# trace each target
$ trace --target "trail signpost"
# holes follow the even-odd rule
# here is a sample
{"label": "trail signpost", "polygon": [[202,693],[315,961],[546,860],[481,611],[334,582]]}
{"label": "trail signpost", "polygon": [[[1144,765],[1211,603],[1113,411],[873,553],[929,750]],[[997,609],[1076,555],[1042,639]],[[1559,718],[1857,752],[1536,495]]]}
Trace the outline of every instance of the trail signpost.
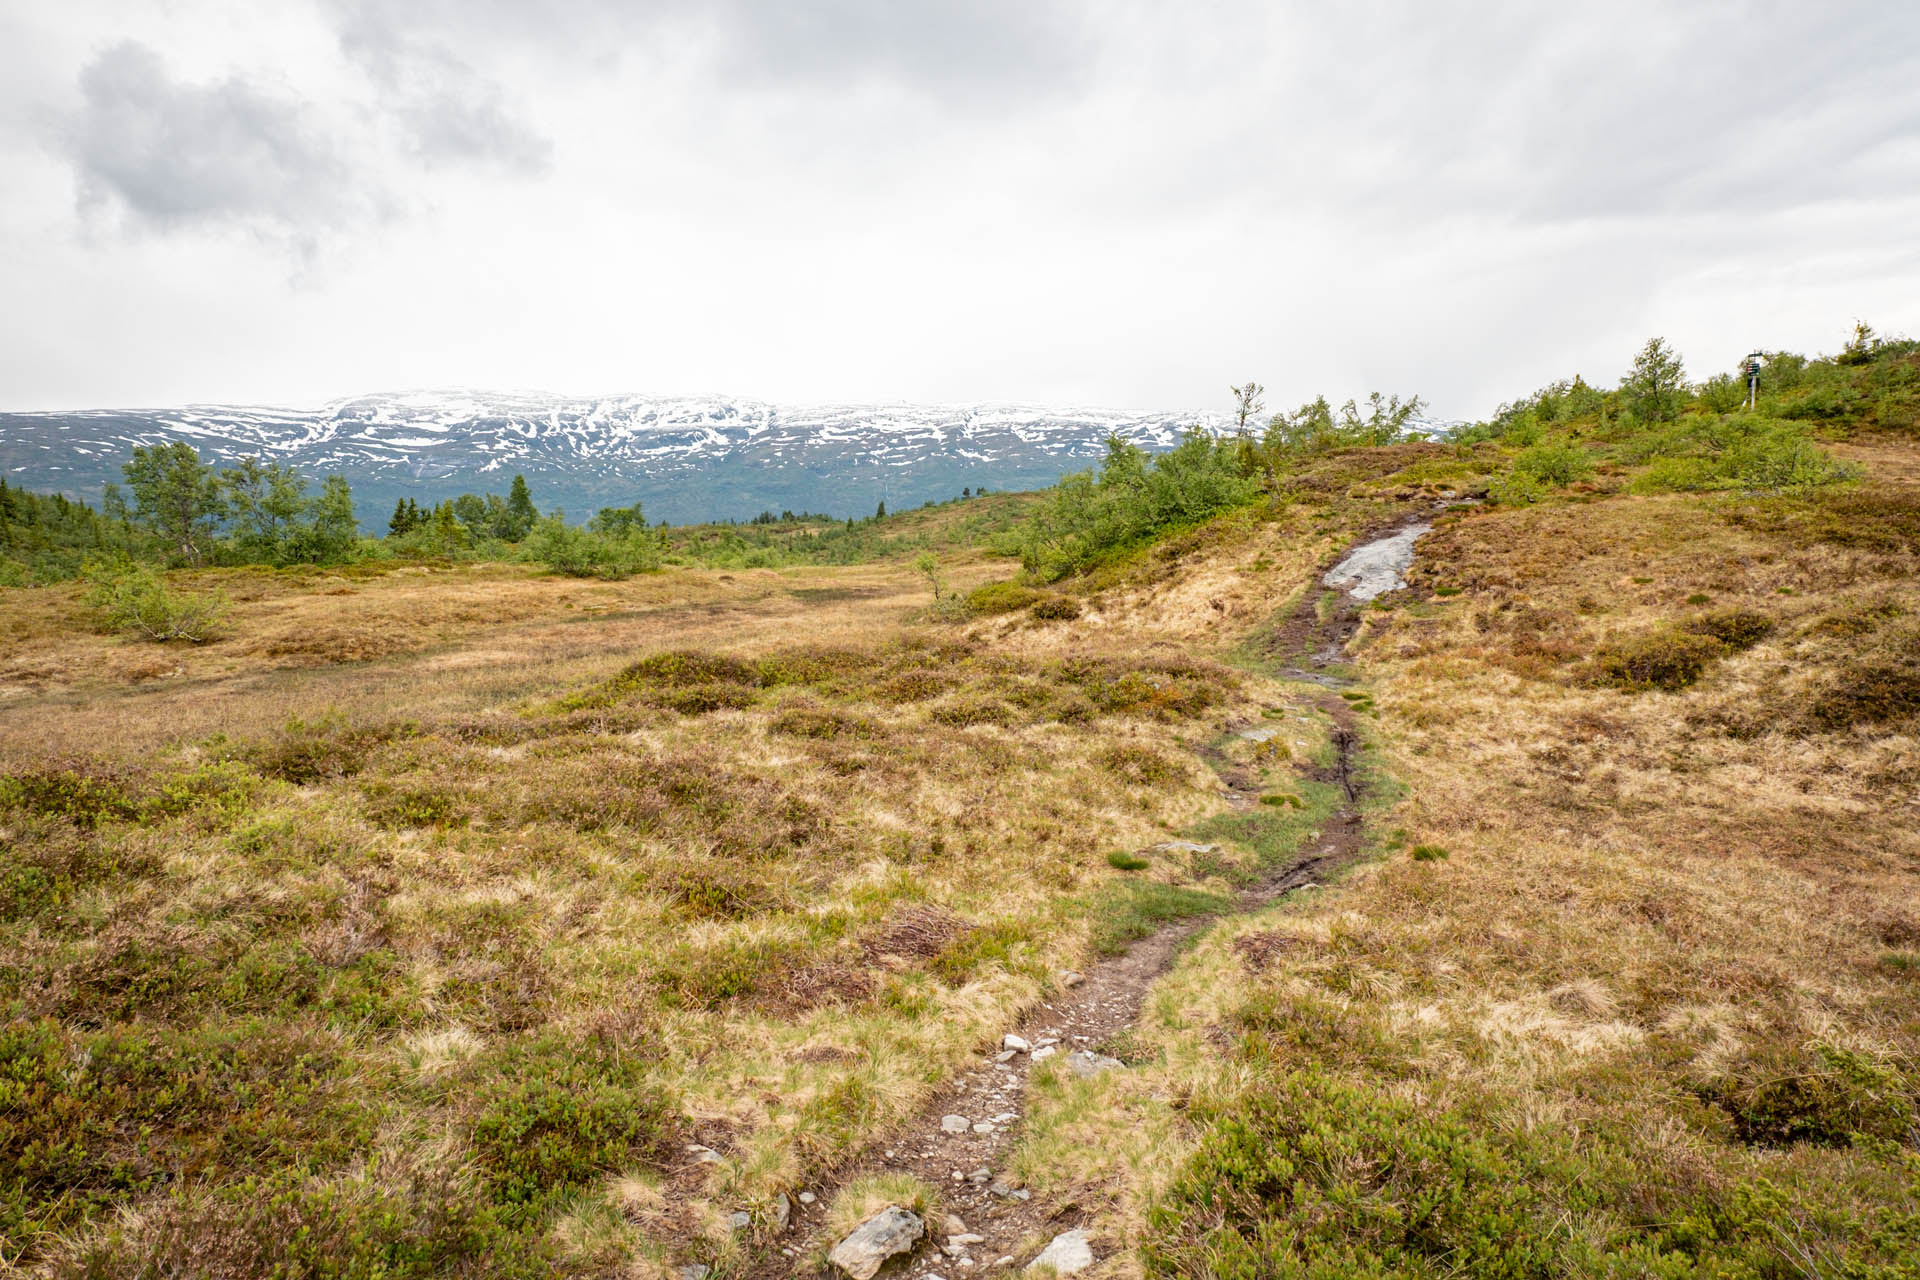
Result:
{"label": "trail signpost", "polygon": [[1746,407],[1750,410],[1755,406],[1758,380],[1762,366],[1763,353],[1753,352],[1746,357],[1743,366],[1749,385],[1749,393]]}

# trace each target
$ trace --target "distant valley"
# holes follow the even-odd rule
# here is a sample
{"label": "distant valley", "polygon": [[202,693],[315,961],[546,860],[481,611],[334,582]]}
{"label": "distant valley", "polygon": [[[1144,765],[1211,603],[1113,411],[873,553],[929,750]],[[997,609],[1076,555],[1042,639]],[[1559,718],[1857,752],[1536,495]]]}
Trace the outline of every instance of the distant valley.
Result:
{"label": "distant valley", "polygon": [[1098,460],[1111,433],[1151,450],[1167,448],[1189,426],[1223,429],[1224,415],[1005,405],[840,404],[799,407],[717,397],[564,397],[529,394],[418,392],[362,396],[307,410],[229,406],[0,414],[0,471],[14,484],[95,500],[135,445],[190,440],[216,466],[253,454],[290,464],[307,474],[340,473],[352,484],[360,522],[370,530],[381,526],[396,499],[440,500],[467,491],[506,491],[514,474],[524,474],[542,510],[560,507],[577,519],[602,506],[643,502],[649,519],[682,523],[804,509],[842,516],[871,514],[881,501],[898,509],[984,487],[995,490],[1038,488]]}

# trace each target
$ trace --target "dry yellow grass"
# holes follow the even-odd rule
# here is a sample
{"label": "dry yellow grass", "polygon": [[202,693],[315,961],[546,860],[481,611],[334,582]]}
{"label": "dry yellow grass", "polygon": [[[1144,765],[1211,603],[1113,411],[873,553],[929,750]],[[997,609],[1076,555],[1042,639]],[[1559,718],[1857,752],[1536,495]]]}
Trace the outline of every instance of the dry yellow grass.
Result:
{"label": "dry yellow grass", "polygon": [[[519,1123],[516,1057],[558,1043],[576,1064],[612,1052],[664,1099],[665,1133],[622,1137],[633,1163],[605,1186],[558,1178],[570,1201],[549,1209],[542,1266],[650,1268],[739,1257],[730,1211],[755,1215],[921,1102],[934,1083],[1011,1021],[1085,946],[1084,898],[1119,880],[1104,854],[1160,840],[1221,807],[1213,779],[1186,748],[1258,713],[1259,682],[1077,638],[1021,656],[970,641],[950,624],[928,625],[925,578],[897,563],[834,569],[668,573],[601,585],[485,565],[364,577],[214,574],[236,603],[225,639],[193,649],[141,647],[84,631],[73,590],[15,592],[0,725],[0,771],[42,788],[0,819],[0,851],[25,866],[83,868],[62,913],[14,915],[0,945],[17,963],[8,994],[51,1062],[86,1053],[99,1035],[157,1035],[190,1055],[276,1027],[316,1039],[328,1082],[299,1104],[309,1123],[420,1181],[368,1179],[321,1156],[300,1196],[402,1197],[390,1220],[415,1222],[435,1198],[501,1195],[515,1154],[479,1136],[489,1123]],[[229,1180],[257,1170],[249,1157],[195,1164],[205,1196],[89,1187],[16,1245],[41,1265],[230,1241],[232,1270],[267,1265]],[[930,949],[888,950],[902,918],[931,905],[953,916],[952,935]],[[636,657],[683,650],[723,677],[623,677]],[[973,555],[949,558],[948,580],[963,590],[1006,566]],[[179,1138],[170,1119],[139,1167],[172,1168]],[[1137,782],[1109,759],[1171,763]],[[60,788],[109,797],[97,820]],[[721,1153],[710,1165],[684,1157],[694,1141]]]}
{"label": "dry yellow grass", "polygon": [[[1202,1134],[1169,1105],[1260,1093],[1280,1070],[1326,1070],[1426,1115],[1471,1114],[1488,1134],[1581,1136],[1631,1162],[1615,1192],[1651,1217],[1567,1219],[1594,1248],[1658,1239],[1678,1205],[1756,1195],[1757,1219],[1720,1229],[1797,1274],[1838,1275],[1845,1259],[1866,1265],[1920,1193],[1897,1150],[1822,1136],[1823,1113],[1788,1119],[1744,1105],[1801,1071],[1822,1080],[1824,1053],[1914,1089],[1920,1080],[1920,744],[1911,713],[1883,723],[1823,726],[1805,712],[1865,649],[1900,644],[1899,618],[1920,615],[1920,554],[1816,540],[1741,520],[1741,499],[1662,496],[1474,513],[1421,541],[1416,597],[1370,613],[1353,649],[1380,711],[1375,736],[1406,797],[1377,823],[1406,835],[1340,885],[1211,933],[1162,985],[1139,1030],[1158,1057],[1127,1076],[1060,1084],[1037,1113],[1023,1169],[1050,1194],[1098,1206],[1102,1234],[1126,1242],[1174,1239],[1146,1211],[1166,1197]],[[1591,655],[1608,642],[1731,609],[1765,616],[1773,630],[1680,692],[1624,692],[1590,685]],[[1854,449],[1880,484],[1914,474],[1911,445]],[[1141,1275],[1138,1255],[1114,1259],[1110,1275]],[[1447,856],[1412,860],[1411,843],[1438,845]]]}

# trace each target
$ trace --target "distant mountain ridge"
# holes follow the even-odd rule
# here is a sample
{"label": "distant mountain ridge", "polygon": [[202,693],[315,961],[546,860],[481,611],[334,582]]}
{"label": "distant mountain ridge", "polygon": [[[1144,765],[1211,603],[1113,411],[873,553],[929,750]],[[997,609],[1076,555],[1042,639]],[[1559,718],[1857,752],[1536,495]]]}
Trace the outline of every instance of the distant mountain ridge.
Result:
{"label": "distant mountain ridge", "polygon": [[956,496],[965,488],[1038,488],[1099,461],[1110,433],[1154,451],[1170,447],[1188,426],[1223,431],[1229,419],[1218,413],[1125,411],[1004,404],[945,406],[858,404],[789,406],[721,397],[618,396],[590,398],[454,391],[376,394],[337,401],[314,410],[215,405],[173,409],[0,413],[0,474],[27,487],[95,499],[134,446],[188,440],[215,466],[254,454],[291,464],[309,476],[337,472],[352,484],[362,525],[378,528],[398,497],[436,500],[467,491],[506,491],[514,474],[524,474],[541,509],[563,508],[576,520],[603,506],[643,502],[649,518],[682,522],[749,517],[766,509],[869,515],[881,500],[896,509]]}

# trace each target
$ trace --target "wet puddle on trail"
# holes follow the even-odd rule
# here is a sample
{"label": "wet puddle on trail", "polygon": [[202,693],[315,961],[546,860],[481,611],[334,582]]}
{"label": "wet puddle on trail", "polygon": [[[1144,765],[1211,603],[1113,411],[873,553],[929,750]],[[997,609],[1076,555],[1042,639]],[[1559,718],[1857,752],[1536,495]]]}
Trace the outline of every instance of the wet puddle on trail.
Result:
{"label": "wet puddle on trail", "polygon": [[1323,585],[1346,591],[1355,600],[1368,601],[1405,585],[1404,575],[1414,562],[1414,542],[1433,527],[1430,523],[1422,521],[1407,526],[1388,536],[1364,544],[1356,548],[1323,576]]}

